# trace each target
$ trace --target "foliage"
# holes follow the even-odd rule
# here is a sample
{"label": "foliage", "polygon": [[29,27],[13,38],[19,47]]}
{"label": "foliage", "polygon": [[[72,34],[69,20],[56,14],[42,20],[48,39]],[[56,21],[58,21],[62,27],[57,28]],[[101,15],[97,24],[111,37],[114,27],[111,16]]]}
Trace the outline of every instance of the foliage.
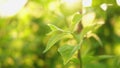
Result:
{"label": "foliage", "polygon": [[[120,50],[119,52],[120,44],[120,20],[119,22],[120,16],[120,8],[116,0],[108,0],[110,1],[102,0],[92,0],[92,5],[87,7],[81,6],[82,4],[81,0],[75,0],[72,2],[69,0],[30,0],[28,1],[26,0],[23,5],[23,1],[25,0],[21,0],[22,2],[19,12],[11,13],[10,16],[7,12],[10,8],[5,8],[3,4],[11,3],[12,9],[15,7],[12,4],[16,5],[17,1],[13,0],[3,1],[1,0],[0,3],[0,68],[81,68],[79,67],[86,68],[119,68],[120,66]],[[100,6],[107,6],[106,10]],[[7,10],[4,14],[3,9],[4,7],[4,11]],[[8,12],[13,12],[12,10]]]}

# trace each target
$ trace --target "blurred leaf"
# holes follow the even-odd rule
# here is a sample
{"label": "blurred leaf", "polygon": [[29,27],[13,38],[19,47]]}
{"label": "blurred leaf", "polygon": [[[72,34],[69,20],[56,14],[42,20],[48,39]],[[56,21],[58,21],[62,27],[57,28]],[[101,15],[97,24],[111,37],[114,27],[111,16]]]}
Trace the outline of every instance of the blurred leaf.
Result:
{"label": "blurred leaf", "polygon": [[54,25],[50,24],[48,24],[48,25],[52,31],[58,31],[56,30],[61,31],[65,31],[61,29]]}
{"label": "blurred leaf", "polygon": [[88,32],[93,30],[94,27],[90,26],[86,27],[84,27],[81,32],[80,34],[76,35],[75,36],[78,42],[80,42],[82,39],[83,41],[83,39]]}
{"label": "blurred leaf", "polygon": [[88,63],[84,65],[84,68],[109,68],[107,67],[106,66],[106,65],[102,63],[92,63],[88,62]]}
{"label": "blurred leaf", "polygon": [[62,57],[64,61],[64,64],[68,63],[73,55],[75,53],[73,52],[74,46],[68,45],[63,45],[65,46],[61,46],[58,50],[58,51]]}
{"label": "blurred leaf", "polygon": [[78,23],[79,23],[82,18],[82,16],[83,15],[76,13],[73,18],[72,21],[71,26],[71,30],[73,30]]}
{"label": "blurred leaf", "polygon": [[114,58],[114,56],[110,55],[99,55],[101,56],[97,56],[96,59],[105,59]]}
{"label": "blurred leaf", "polygon": [[81,21],[82,15],[77,13],[76,13],[73,18],[72,21],[74,26],[76,23],[79,23],[80,19]]}
{"label": "blurred leaf", "polygon": [[88,37],[92,37],[96,40],[97,40],[100,45],[103,46],[103,44],[100,38],[94,33],[90,33],[89,35],[88,33]]}
{"label": "blurred leaf", "polygon": [[47,52],[54,44],[63,38],[66,34],[67,33],[60,33],[62,34],[57,34],[51,37],[48,42],[47,45],[47,46],[43,53]]}
{"label": "blurred leaf", "polygon": [[101,40],[96,34],[92,34],[92,38],[93,36],[98,42],[102,47],[103,45],[103,44]]}
{"label": "blurred leaf", "polygon": [[113,67],[118,68],[120,67],[120,56],[117,56],[114,58],[113,65],[114,63]]}
{"label": "blurred leaf", "polygon": [[83,57],[83,63],[86,64],[89,62],[93,61],[94,59],[94,57],[90,55],[87,55]]}
{"label": "blurred leaf", "polygon": [[80,61],[76,58],[72,58],[71,61],[72,62],[76,64],[80,64]]}
{"label": "blurred leaf", "polygon": [[108,59],[113,58],[115,57],[111,55],[106,55],[94,56],[93,56],[88,55],[83,58],[84,63],[86,63],[91,62],[96,60],[96,61],[104,59]]}

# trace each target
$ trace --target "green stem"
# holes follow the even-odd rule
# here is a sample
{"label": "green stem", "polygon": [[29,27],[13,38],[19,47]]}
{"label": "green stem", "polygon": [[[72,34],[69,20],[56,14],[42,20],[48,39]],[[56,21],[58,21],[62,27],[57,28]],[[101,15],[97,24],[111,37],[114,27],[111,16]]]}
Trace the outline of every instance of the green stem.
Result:
{"label": "green stem", "polygon": [[79,48],[78,53],[78,58],[80,63],[79,67],[82,68],[82,61],[81,52]]}
{"label": "green stem", "polygon": [[79,64],[78,68],[82,68],[83,64],[82,63],[81,50],[80,49],[82,45],[81,45],[83,41],[82,39],[79,43],[79,39],[74,35],[76,34],[72,33],[73,37],[74,37],[78,44],[79,47],[80,45],[79,51],[78,49],[77,57],[79,61],[80,64]]}
{"label": "green stem", "polygon": [[78,45],[80,47],[78,51],[77,57],[79,61],[79,68],[83,68],[82,57],[81,53],[81,49],[83,41],[84,40],[81,40]]}

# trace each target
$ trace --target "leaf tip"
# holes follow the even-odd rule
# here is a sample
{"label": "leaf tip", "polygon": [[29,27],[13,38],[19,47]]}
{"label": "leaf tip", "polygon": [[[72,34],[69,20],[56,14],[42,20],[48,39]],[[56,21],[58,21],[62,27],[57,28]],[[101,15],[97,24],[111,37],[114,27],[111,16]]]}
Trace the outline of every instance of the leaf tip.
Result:
{"label": "leaf tip", "polygon": [[45,53],[49,50],[46,49],[42,52]]}

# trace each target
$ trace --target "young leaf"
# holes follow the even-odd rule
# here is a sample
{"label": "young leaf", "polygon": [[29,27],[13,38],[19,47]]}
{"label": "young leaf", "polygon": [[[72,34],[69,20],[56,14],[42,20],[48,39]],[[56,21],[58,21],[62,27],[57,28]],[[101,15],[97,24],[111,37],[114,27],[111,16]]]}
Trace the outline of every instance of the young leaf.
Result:
{"label": "young leaf", "polygon": [[48,25],[52,31],[58,31],[56,30],[61,31],[65,31],[61,29],[54,25],[50,24],[48,24]]}
{"label": "young leaf", "polygon": [[84,27],[81,32],[78,36],[77,38],[79,41],[79,43],[82,39],[83,41],[84,36],[90,31],[92,31],[93,27],[91,26],[87,27]]}
{"label": "young leaf", "polygon": [[73,18],[72,21],[71,25],[71,29],[72,31],[75,27],[77,23],[79,23],[82,18],[82,15],[81,15],[77,13],[76,13]]}
{"label": "young leaf", "polygon": [[72,20],[72,21],[74,24],[79,23],[80,19],[81,21],[82,16],[83,15],[81,15],[77,13],[78,14],[75,14]]}
{"label": "young leaf", "polygon": [[62,57],[64,62],[64,64],[68,63],[71,58],[72,57],[74,53],[72,52],[74,48],[74,46],[66,45],[62,46],[58,49],[58,51]]}
{"label": "young leaf", "polygon": [[67,33],[60,33],[62,34],[57,34],[51,37],[47,44],[47,46],[43,53],[47,52],[54,44],[63,38],[66,34]]}
{"label": "young leaf", "polygon": [[92,33],[90,34],[89,35],[89,36],[95,38],[93,39],[97,40],[100,45],[103,46],[103,44],[101,40],[96,34]]}

